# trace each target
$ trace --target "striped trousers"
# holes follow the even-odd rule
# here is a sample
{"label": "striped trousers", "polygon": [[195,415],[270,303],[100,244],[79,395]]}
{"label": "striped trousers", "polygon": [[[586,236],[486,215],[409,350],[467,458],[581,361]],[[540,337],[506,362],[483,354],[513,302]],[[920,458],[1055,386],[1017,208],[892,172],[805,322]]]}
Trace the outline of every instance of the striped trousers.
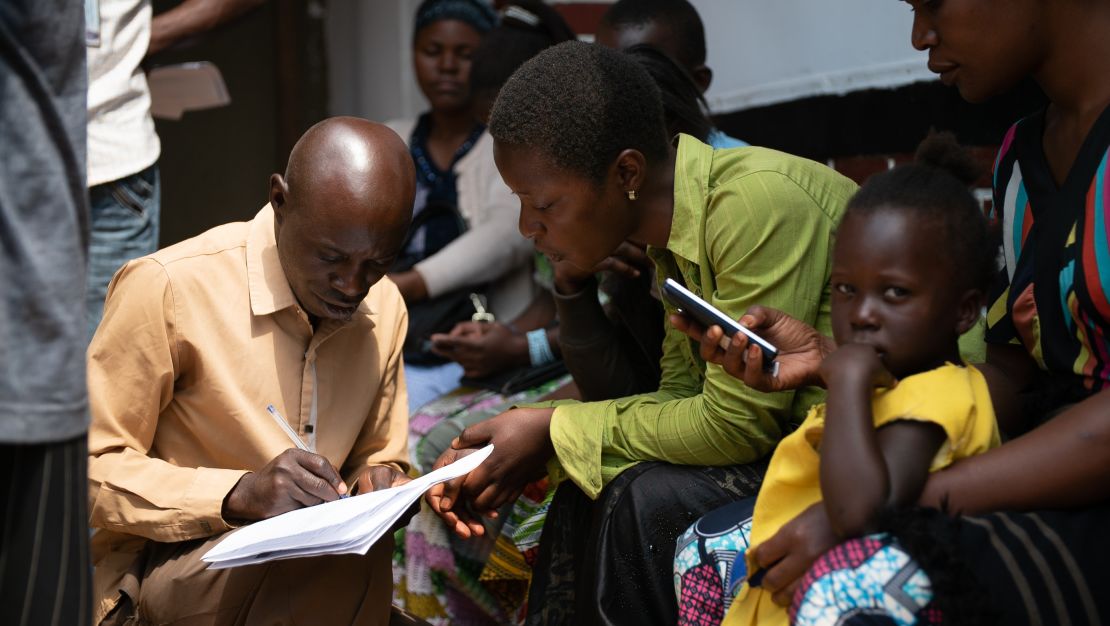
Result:
{"label": "striped trousers", "polygon": [[91,618],[90,609],[91,568],[88,549],[87,477],[87,438],[83,435],[73,440],[46,444],[24,445],[0,444],[0,520],[0,623],[9,626],[87,626]]}

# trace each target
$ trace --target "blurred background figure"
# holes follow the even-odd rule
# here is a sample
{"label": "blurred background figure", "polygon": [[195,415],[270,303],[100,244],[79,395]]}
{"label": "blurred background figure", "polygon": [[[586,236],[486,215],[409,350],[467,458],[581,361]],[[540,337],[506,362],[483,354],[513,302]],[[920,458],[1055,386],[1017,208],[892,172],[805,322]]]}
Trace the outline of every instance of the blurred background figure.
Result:
{"label": "blurred background figure", "polygon": [[[599,44],[616,49],[625,50],[640,44],[647,44],[655,47],[674,60],[687,71],[698,91],[704,94],[709,88],[714,74],[706,64],[706,39],[703,23],[695,7],[686,0],[620,0],[611,6],[601,19],[596,39]],[[711,126],[707,138],[698,138],[715,148],[745,147],[748,143],[732,137]]]}
{"label": "blurred background figure", "polygon": [[91,611],[86,489],[86,433],[88,420],[84,352],[86,341],[84,297],[88,235],[88,210],[85,179],[86,76],[83,8],[80,3],[63,0],[12,0],[0,6],[0,142],[5,154],[0,160],[0,500],[3,512],[0,530],[0,624],[89,624]]}
{"label": "blurred background figure", "polygon": [[152,8],[149,0],[89,0],[88,35],[88,178],[91,227],[87,294],[87,339],[91,339],[101,318],[108,285],[115,272],[128,260],[154,252],[158,246],[160,211],[160,187],[157,163],[161,146],[150,111],[150,93],[145,74],[140,65],[146,55],[150,39]]}
{"label": "blurred background figure", "polygon": [[88,279],[86,296],[87,336],[90,340],[101,318],[108,285],[116,271],[127,261],[153,252],[158,248],[161,222],[161,182],[158,162],[161,152],[161,142],[151,114],[151,95],[143,65],[148,55],[195,38],[255,8],[266,0],[187,0],[152,18],[151,0],[90,0],[86,1],[88,84],[88,157],[87,176],[91,224]]}
{"label": "blurred background figure", "polygon": [[[500,190],[509,202],[509,209],[497,215],[502,228],[511,229],[512,239],[523,241],[534,260],[535,295],[527,307],[516,315],[487,322],[463,321],[448,330],[431,336],[434,353],[451,361],[447,367],[454,371],[446,393],[440,392],[422,404],[410,400],[414,410],[409,426],[413,466],[427,471],[438,456],[465,427],[499,413],[512,404],[537,400],[553,393],[574,393],[559,357],[559,334],[551,292],[553,276],[551,264],[540,254],[532,252],[532,243],[520,236],[517,226],[519,200],[507,189],[494,168]],[[507,506],[503,518],[491,521],[486,535],[479,540],[463,541],[448,532],[440,519],[426,507],[398,538],[395,559],[395,604],[433,623],[492,624],[519,623],[530,578],[528,563],[535,552],[550,495],[546,479],[533,484],[514,504]],[[574,33],[556,10],[539,0],[517,0],[502,7],[498,25],[487,33],[470,58],[469,83],[471,119],[483,126],[501,86],[522,63],[551,45],[574,38]],[[421,392],[413,388],[413,367],[406,368],[411,394]],[[485,132],[479,148],[488,150],[493,146]],[[483,156],[493,168],[492,151]],[[467,377],[460,386],[459,375]]]}
{"label": "blurred background figure", "polygon": [[153,55],[165,49],[189,43],[209,31],[223,25],[261,5],[268,0],[184,0],[172,8],[156,14],[153,18],[150,33],[150,42],[147,55]]}
{"label": "blurred background figure", "polygon": [[430,335],[451,330],[455,324],[487,309],[496,319],[509,320],[519,315],[531,302],[535,291],[531,276],[531,244],[516,230],[516,201],[499,177],[492,158],[492,143],[482,123],[474,119],[469,82],[473,54],[498,18],[489,5],[479,0],[425,0],[417,10],[412,40],[413,62],[417,81],[430,107],[416,119],[396,120],[389,124],[408,144],[418,172],[413,224],[402,254],[390,275],[409,306],[410,320],[405,356],[411,410],[457,386],[464,368],[431,352]]}
{"label": "blurred background figure", "polygon": [[489,112],[501,87],[523,62],[549,46],[576,38],[574,32],[556,9],[541,0],[518,0],[506,3],[501,10],[501,18],[498,26],[486,34],[481,46],[474,52],[470,77],[471,98],[474,116],[483,123],[488,122]]}

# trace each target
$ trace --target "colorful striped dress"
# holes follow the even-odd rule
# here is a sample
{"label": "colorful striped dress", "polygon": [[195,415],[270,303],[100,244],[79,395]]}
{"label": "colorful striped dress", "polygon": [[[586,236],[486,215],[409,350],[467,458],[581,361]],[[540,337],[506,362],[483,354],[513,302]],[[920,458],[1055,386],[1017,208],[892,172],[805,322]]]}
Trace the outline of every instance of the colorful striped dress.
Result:
{"label": "colorful striped dress", "polygon": [[1017,122],[1007,133],[997,159],[994,176],[994,208],[1001,222],[1005,263],[989,301],[987,343],[1013,343],[1022,345],[1044,371],[1059,375],[1048,403],[1073,402],[1110,386],[1110,222],[1106,217],[1110,198],[1110,108],[1105,109],[1089,133],[1066,180],[1060,185],[1055,181],[1045,157],[1042,142],[1045,125],[1044,111]]}

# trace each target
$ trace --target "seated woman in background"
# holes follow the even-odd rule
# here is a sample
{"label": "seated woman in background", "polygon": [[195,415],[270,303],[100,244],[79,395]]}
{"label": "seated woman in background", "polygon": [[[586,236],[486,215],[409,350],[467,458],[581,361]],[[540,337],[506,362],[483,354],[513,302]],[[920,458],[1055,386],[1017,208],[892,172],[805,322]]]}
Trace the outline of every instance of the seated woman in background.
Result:
{"label": "seated woman in background", "polygon": [[[521,67],[503,87],[489,121],[499,170],[521,203],[520,229],[551,259],[589,272],[626,240],[649,248],[658,279],[673,276],[726,312],[737,314],[752,304],[769,299],[828,329],[828,279],[831,233],[856,185],[823,165],[759,147],[718,151],[684,134],[672,146],[665,128],[659,90],[648,73],[628,56],[600,46],[568,42],[546,50]],[[807,391],[771,396],[755,393],[714,367],[705,367],[684,335],[669,329],[663,342],[662,377],[658,391],[610,401],[511,410],[468,428],[437,463],[446,463],[487,442],[497,445],[490,459],[461,482],[430,491],[428,501],[461,536],[485,531],[467,511],[490,512],[515,499],[526,485],[552,469],[554,479],[564,479],[546,522],[528,605],[531,620],[565,623],[572,619],[673,624],[676,614],[671,573],[675,538],[694,518],[740,495],[752,496],[763,472],[757,463],[819,397]],[[570,502],[601,498],[592,512],[572,503],[573,519],[554,514],[563,493]],[[629,471],[632,478],[615,501],[605,488]],[[662,461],[637,472],[640,461]]]}
{"label": "seated woman in background", "polygon": [[[679,540],[675,562],[680,625],[717,623],[734,624],[786,625],[789,614],[759,585],[760,567],[747,556],[804,509],[822,502],[837,534],[853,538],[884,528],[898,535],[916,525],[894,522],[900,511],[913,507],[921,494],[927,474],[998,445],[998,430],[984,375],[961,359],[958,338],[978,322],[995,266],[986,220],[968,187],[978,176],[978,167],[949,135],[936,135],[922,143],[917,162],[872,177],[851,200],[836,234],[831,277],[833,333],[839,347],[821,362],[820,374],[828,389],[827,403],[812,408],[804,423],[777,446],[757,499],[742,500],[714,511],[694,524]],[[947,615],[955,623],[975,623],[966,615]]]}
{"label": "seated woman in background", "polygon": [[[540,397],[535,393],[515,394],[529,389],[529,385],[514,384],[511,374],[527,376],[538,368],[559,359],[558,327],[555,323],[555,308],[551,298],[552,268],[542,255],[536,255],[533,280],[540,288],[527,308],[515,318],[500,318],[492,322],[462,321],[448,331],[430,335],[431,352],[461,366],[467,384],[420,406],[414,405],[412,422],[415,466],[427,470],[455,436],[472,421],[495,414],[480,409],[504,403],[503,389],[512,389],[515,400]],[[500,88],[516,68],[543,49],[575,37],[558,12],[539,0],[519,0],[504,7],[500,23],[485,36],[471,57],[470,88],[473,116],[484,125],[488,121],[489,109]],[[549,368],[551,372],[542,383],[558,378],[564,373],[561,368]],[[516,233],[517,211],[514,205],[511,217],[504,216]],[[438,434],[425,441],[422,437],[438,424]],[[551,385],[540,384],[545,390]]]}
{"label": "seated woman in background", "polygon": [[[1095,624],[1110,621],[1110,584],[1104,556],[1110,552],[1110,480],[1110,247],[1107,235],[1110,173],[1110,4],[1068,0],[1045,3],[1027,0],[1005,3],[1005,20],[997,12],[968,10],[963,3],[914,1],[913,46],[929,52],[931,66],[968,101],[981,102],[1032,76],[1050,100],[1047,108],[1016,123],[1004,137],[994,170],[994,207],[1000,214],[1005,264],[988,298],[987,362],[982,366],[1002,432],[1012,438],[996,449],[963,460],[929,476],[919,503],[967,516],[934,533],[931,543],[949,543],[972,571],[976,592],[1000,624]],[[842,543],[822,506],[813,506],[789,522],[752,554],[756,563],[768,569],[762,584],[780,604],[791,605],[796,624],[919,623],[938,623],[943,612],[929,609],[961,597],[924,565],[916,563],[900,544],[875,535]],[[714,344],[720,331],[689,328],[693,337],[702,337],[701,353],[751,385],[771,391],[820,383],[818,365],[833,343],[806,323],[775,310],[758,308],[743,320],[780,348],[780,376],[772,379],[758,373],[758,355],[743,366],[744,341],[722,353]],[[896,559],[920,573],[917,595],[904,595],[882,564]]]}
{"label": "seated woman in background", "polygon": [[475,311],[468,294],[484,290],[487,309],[500,319],[511,319],[521,314],[534,297],[530,247],[515,227],[516,208],[492,161],[492,143],[483,125],[473,118],[468,81],[473,52],[479,47],[483,34],[495,25],[496,15],[482,0],[425,0],[417,10],[413,40],[414,71],[431,109],[415,120],[398,120],[389,124],[409,145],[417,171],[417,189],[412,230],[391,277],[398,286],[410,309],[410,327],[406,345],[406,379],[412,409],[456,386],[463,369],[452,362],[445,365],[426,348],[431,332],[444,332]]}
{"label": "seated woman in background", "polygon": [[[425,472],[466,426],[499,413],[512,405],[536,400],[552,393],[571,393],[569,377],[559,361],[558,326],[554,324],[555,311],[550,292],[553,271],[543,255],[536,255],[534,281],[541,288],[526,309],[514,318],[499,317],[492,322],[464,321],[430,337],[431,351],[457,366],[452,380],[443,381],[449,392],[411,404],[414,409],[410,421],[410,448],[414,467]],[[491,520],[483,541],[466,542],[452,536],[435,514],[425,507],[397,537],[394,562],[395,578],[394,603],[431,623],[504,624],[518,622],[528,582],[527,560],[534,551],[549,496],[545,480],[532,485],[498,520]],[[539,0],[516,0],[503,8],[500,24],[487,33],[472,55],[469,82],[472,118],[484,125],[499,88],[518,66],[546,47],[575,37],[558,12]],[[501,190],[512,210],[498,216],[519,240],[516,203],[508,189]],[[459,374],[466,377],[459,386]]]}

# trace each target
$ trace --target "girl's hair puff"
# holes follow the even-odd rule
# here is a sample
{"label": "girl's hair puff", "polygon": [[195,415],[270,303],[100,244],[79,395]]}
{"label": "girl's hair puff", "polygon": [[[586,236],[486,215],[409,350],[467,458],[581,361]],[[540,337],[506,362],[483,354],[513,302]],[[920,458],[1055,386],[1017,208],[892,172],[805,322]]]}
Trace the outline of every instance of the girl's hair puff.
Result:
{"label": "girl's hair puff", "polygon": [[879,211],[908,211],[941,226],[945,243],[937,255],[950,265],[953,278],[962,278],[967,288],[979,289],[985,293],[997,270],[997,246],[990,234],[987,221],[978,202],[968,188],[979,176],[980,168],[968,152],[959,145],[951,133],[932,133],[920,144],[913,163],[902,165],[871,177],[849,201],[844,218]]}

